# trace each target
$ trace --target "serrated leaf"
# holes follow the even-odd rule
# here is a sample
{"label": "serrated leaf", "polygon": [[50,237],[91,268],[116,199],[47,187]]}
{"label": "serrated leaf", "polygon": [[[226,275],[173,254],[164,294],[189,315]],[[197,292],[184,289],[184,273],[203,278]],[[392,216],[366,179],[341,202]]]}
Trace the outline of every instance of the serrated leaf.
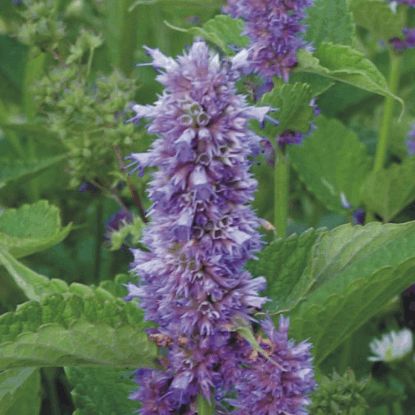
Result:
{"label": "serrated leaf", "polygon": [[304,72],[317,74],[331,79],[350,84],[357,87],[379,95],[392,97],[404,106],[402,99],[393,94],[389,89],[386,81],[384,77],[374,64],[369,60],[360,52],[354,49],[349,46],[323,42],[317,48],[313,54],[305,49],[299,51],[298,56],[299,66],[298,70]]}
{"label": "serrated leaf", "polygon": [[39,369],[25,368],[21,369],[7,370],[0,372],[0,413],[3,415],[35,415],[39,414],[41,401],[41,390]]}
{"label": "serrated leaf", "polygon": [[135,383],[131,380],[131,374],[125,371],[109,368],[81,368],[73,367],[71,368],[65,368],[65,372],[73,389],[71,393],[78,415],[132,415],[137,409],[137,403],[127,398],[136,387]]}
{"label": "serrated leaf", "polygon": [[293,72],[290,77],[290,83],[304,83],[308,85],[311,90],[312,97],[317,97],[323,94],[336,83],[333,81],[315,74],[307,73]]}
{"label": "serrated leaf", "polygon": [[12,277],[18,287],[21,289],[28,299],[33,300],[39,300],[51,294],[62,293],[66,292],[69,288],[64,280],[56,279],[50,279],[31,270],[18,261],[6,251],[0,249],[0,264],[3,265]]}
{"label": "serrated leaf", "polygon": [[320,363],[356,330],[380,311],[383,306],[412,282],[415,269],[415,222],[382,225],[374,222],[364,227],[345,225],[323,234],[314,245],[309,266],[311,275],[316,281],[314,288],[304,301],[291,312],[292,332],[299,339],[309,338],[314,347],[316,363]]}
{"label": "serrated leaf", "polygon": [[9,184],[19,180],[31,177],[64,160],[66,156],[63,155],[36,160],[12,160],[9,158],[0,159],[0,189]]}
{"label": "serrated leaf", "polygon": [[263,96],[260,102],[260,106],[269,106],[277,110],[273,116],[278,119],[280,125],[276,126],[266,123],[265,128],[261,130],[261,134],[273,139],[279,134],[287,130],[306,132],[310,129],[310,124],[314,117],[313,108],[309,105],[312,98],[311,89],[307,84],[300,83],[277,85],[274,89]]}
{"label": "serrated leaf", "polygon": [[274,314],[288,311],[295,307],[306,295],[316,281],[314,276],[309,272],[308,265],[311,261],[312,248],[322,233],[322,230],[314,230],[312,229],[300,235],[293,235],[286,239],[281,238],[274,241],[259,253],[257,260],[251,261],[248,265],[249,270],[256,276],[264,276],[267,280],[267,288],[264,294],[273,300],[267,305],[267,311]]}
{"label": "serrated leaf", "polygon": [[241,48],[248,46],[249,42],[248,38],[242,34],[244,28],[244,24],[242,20],[232,18],[226,15],[218,15],[207,22],[201,27],[194,27],[187,29],[176,27],[166,22],[171,29],[189,33],[195,36],[200,36],[219,47],[223,51],[229,54],[235,53],[234,47]]}
{"label": "serrated leaf", "polygon": [[98,366],[119,367],[138,367],[151,364],[156,355],[156,346],[148,341],[145,331],[146,325],[143,321],[143,313],[134,304],[125,302],[112,296],[108,292],[94,293],[83,297],[73,294],[49,296],[40,302],[32,301],[20,305],[15,312],[6,313],[0,317],[0,368],[77,366],[92,367]]}
{"label": "serrated leaf", "polygon": [[384,0],[349,0],[351,10],[353,14],[356,24],[368,30],[378,39],[388,40],[396,36],[400,36],[405,25],[405,17],[403,11],[393,12],[389,4]]}
{"label": "serrated leaf", "polygon": [[380,215],[385,222],[389,222],[393,218],[402,210],[415,200],[415,159],[407,159],[401,164],[395,164],[388,168],[377,172],[373,172],[369,175],[364,183],[362,192],[365,205],[369,211]]}
{"label": "serrated leaf", "polygon": [[41,300],[53,294],[63,294],[68,293],[77,295],[81,297],[87,297],[93,295],[98,295],[105,299],[106,298],[111,300],[114,297],[122,298],[127,295],[126,284],[132,279],[126,274],[119,274],[112,280],[102,281],[98,287],[93,287],[78,283],[73,283],[69,286],[64,280],[58,279],[51,279],[33,271],[17,260],[7,252],[0,249],[0,264],[4,266],[11,276],[16,284],[23,292],[29,300]]}
{"label": "serrated leaf", "polygon": [[312,193],[329,209],[344,214],[345,210],[342,204],[342,194],[347,200],[353,207],[359,207],[361,196],[361,185],[371,169],[371,162],[365,147],[359,140],[355,133],[349,130],[338,121],[319,117],[316,122],[316,129],[301,145],[289,147],[289,156],[301,179]]}
{"label": "serrated leaf", "polygon": [[128,293],[126,286],[131,280],[131,276],[127,274],[119,274],[115,276],[114,280],[105,280],[101,282],[99,286],[109,292],[113,295],[117,297],[125,297]]}
{"label": "serrated leaf", "polygon": [[316,0],[313,5],[308,10],[307,25],[308,29],[305,36],[307,40],[311,42],[313,46],[317,46],[323,42],[330,42],[347,45],[351,45],[355,34],[355,28],[352,15],[346,0]]}
{"label": "serrated leaf", "polygon": [[59,209],[51,205],[46,201],[40,201],[30,205],[24,205],[17,209],[8,209],[0,213],[0,247],[8,251],[15,257],[23,257],[46,249],[60,242],[67,236],[71,229],[71,225],[62,228]]}

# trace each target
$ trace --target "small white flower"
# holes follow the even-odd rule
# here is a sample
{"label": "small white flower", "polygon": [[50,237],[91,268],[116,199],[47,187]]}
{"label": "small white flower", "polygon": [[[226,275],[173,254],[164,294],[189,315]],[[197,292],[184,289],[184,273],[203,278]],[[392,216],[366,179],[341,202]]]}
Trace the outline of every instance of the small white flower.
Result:
{"label": "small white flower", "polygon": [[390,8],[394,14],[398,14],[397,13],[398,2],[396,1],[392,1],[390,4]]}
{"label": "small white flower", "polygon": [[407,329],[404,329],[398,332],[392,331],[384,335],[379,339],[374,339],[370,344],[370,348],[374,356],[371,356],[367,359],[374,362],[379,361],[390,362],[398,360],[402,358],[411,352],[413,348],[413,339],[411,331]]}

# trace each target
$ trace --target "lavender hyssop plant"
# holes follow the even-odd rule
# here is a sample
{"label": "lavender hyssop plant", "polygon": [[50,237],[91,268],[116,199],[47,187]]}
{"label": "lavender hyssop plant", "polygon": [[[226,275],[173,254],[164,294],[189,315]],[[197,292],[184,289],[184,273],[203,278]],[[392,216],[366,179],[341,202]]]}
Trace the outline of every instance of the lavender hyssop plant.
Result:
{"label": "lavender hyssop plant", "polygon": [[230,0],[224,11],[235,17],[245,20],[245,31],[251,42],[249,58],[252,69],[267,81],[271,81],[273,77],[278,76],[287,81],[292,70],[297,64],[297,53],[299,49],[308,46],[302,36],[306,29],[304,24],[305,10],[314,2],[311,0]]}
{"label": "lavender hyssop plant", "polygon": [[157,79],[166,88],[154,106],[134,106],[136,123],[142,118],[150,119],[148,131],[158,137],[148,153],[132,154],[133,165],[140,174],[150,165],[157,168],[152,177],[149,192],[153,205],[149,213],[151,219],[142,240],[148,251],[134,250],[133,270],[140,278],[140,285],[129,284],[129,299],[138,298],[148,320],[155,322],[157,327],[149,331],[149,336],[161,349],[158,369],[139,369],[135,375],[140,388],[132,397],[141,403],[140,415],[197,414],[197,400],[201,395],[214,406],[217,414],[249,414],[268,415],[280,413],[307,414],[308,395],[314,387],[309,343],[295,344],[288,339],[288,320],[281,319],[279,329],[275,328],[270,319],[265,319],[256,335],[260,350],[254,348],[238,334],[237,327],[249,327],[255,320],[255,314],[267,300],[258,294],[265,288],[265,279],[252,277],[243,267],[247,260],[254,258],[262,244],[258,230],[259,220],[249,205],[253,198],[257,184],[250,172],[251,156],[257,153],[260,139],[248,129],[249,119],[263,121],[270,108],[252,108],[236,90],[235,83],[247,63],[247,51],[241,51],[231,60],[221,60],[218,55],[211,53],[204,42],[196,41],[186,54],[175,59],[166,57],[157,50],[148,50],[154,65],[160,72]]}
{"label": "lavender hyssop plant", "polygon": [[[278,77],[287,82],[292,71],[298,64],[297,55],[298,50],[302,48],[312,49],[310,45],[302,38],[306,28],[304,21],[306,9],[313,4],[313,0],[229,0],[223,11],[234,17],[243,19],[245,23],[245,32],[250,40],[248,61],[250,70],[260,76],[264,82],[257,90],[257,97],[259,98],[273,87],[273,77]],[[286,130],[276,140],[279,147],[283,149],[288,145],[301,144],[307,135],[297,131]],[[318,116],[318,108],[313,100],[310,104],[315,110]]]}

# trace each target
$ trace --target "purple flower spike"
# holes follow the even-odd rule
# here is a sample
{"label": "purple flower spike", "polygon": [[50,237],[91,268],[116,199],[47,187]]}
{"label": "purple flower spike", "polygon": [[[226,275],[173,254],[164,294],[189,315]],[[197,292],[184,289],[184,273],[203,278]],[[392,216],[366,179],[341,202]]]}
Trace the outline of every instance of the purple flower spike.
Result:
{"label": "purple flower spike", "polygon": [[311,345],[306,342],[295,344],[288,339],[289,320],[282,317],[277,331],[271,319],[267,319],[262,322],[262,328],[267,338],[259,338],[259,343],[265,354],[255,353],[251,354],[247,367],[242,371],[236,387],[239,397],[231,403],[238,408],[233,415],[242,415],[251,414],[264,415],[279,414],[302,415],[308,414],[306,408],[310,402],[308,395],[314,390],[315,384],[311,360]]}
{"label": "purple flower spike", "polygon": [[259,151],[261,140],[247,128],[251,118],[262,122],[271,109],[252,107],[237,93],[235,83],[244,67],[246,53],[241,52],[231,60],[222,61],[218,55],[211,53],[204,42],[196,41],[188,52],[175,60],[164,56],[160,51],[147,50],[160,72],[157,78],[165,89],[154,106],[134,106],[138,118],[149,118],[148,132],[158,136],[148,153],[132,155],[133,165],[140,174],[146,166],[157,167],[150,182],[149,197],[154,202],[150,212],[151,222],[145,230],[142,242],[149,251],[134,250],[133,271],[141,277],[138,285],[128,284],[129,294],[127,300],[138,298],[147,318],[159,326],[148,333],[151,339],[164,349],[160,370],[141,369],[136,373],[140,389],[133,397],[141,402],[140,415],[177,414],[195,415],[197,398],[201,394],[207,399],[217,399],[217,414],[230,413],[221,409],[221,401],[233,393],[246,359],[252,351],[251,346],[236,333],[236,321],[251,322],[255,311],[261,308],[267,299],[259,296],[259,292],[265,288],[265,278],[254,278],[242,268],[247,260],[253,258],[262,245],[257,229],[261,223],[249,206],[256,189],[256,182],[249,171],[251,164],[250,157]]}
{"label": "purple flower spike", "polygon": [[235,17],[242,18],[246,24],[246,33],[250,39],[251,43],[249,59],[251,63],[252,70],[262,76],[266,81],[270,81],[272,77],[277,76],[287,81],[292,70],[297,64],[297,50],[308,46],[301,36],[305,30],[303,22],[306,8],[312,5],[312,0],[242,0],[238,1],[228,0],[228,4],[223,11]]}

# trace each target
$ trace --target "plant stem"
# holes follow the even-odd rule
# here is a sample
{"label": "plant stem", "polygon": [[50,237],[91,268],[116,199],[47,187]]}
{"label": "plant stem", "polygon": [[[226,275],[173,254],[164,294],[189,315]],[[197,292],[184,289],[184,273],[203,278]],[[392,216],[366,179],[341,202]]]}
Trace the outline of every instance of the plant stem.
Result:
{"label": "plant stem", "polygon": [[46,382],[48,390],[48,396],[50,404],[50,415],[60,415],[59,403],[59,399],[56,382],[56,368],[44,368],[43,370],[44,378]]}
{"label": "plant stem", "polygon": [[396,402],[394,403],[393,404],[393,414],[396,415],[403,415],[403,412],[402,407],[400,403],[401,402]]}
{"label": "plant stem", "polygon": [[[381,126],[379,139],[376,150],[375,159],[373,170],[376,172],[382,169],[385,163],[387,154],[394,112],[395,101],[393,97],[388,96],[385,99],[382,122]],[[389,81],[388,83],[391,93],[395,95],[398,91],[400,78],[400,70],[402,57],[391,50],[390,53],[390,66]]]}
{"label": "plant stem", "polygon": [[86,73],[87,78],[89,77],[92,66],[94,55],[95,48],[90,48],[88,59],[87,66],[87,75]]}
{"label": "plant stem", "polygon": [[100,282],[101,262],[101,254],[103,234],[103,201],[99,199],[96,203],[96,226],[95,233],[96,231],[95,238],[95,251],[94,272],[94,282]]}
{"label": "plant stem", "polygon": [[274,224],[276,228],[277,235],[280,237],[285,237],[287,233],[288,205],[289,179],[290,168],[288,158],[279,147],[276,152],[276,158],[274,174]]}
{"label": "plant stem", "polygon": [[140,197],[138,193],[131,182],[128,172],[124,164],[122,159],[121,152],[118,146],[114,146],[114,151],[119,164],[121,170],[126,176],[126,182],[131,194],[133,202],[137,208],[140,216],[144,223],[147,223],[148,221],[145,210]]}

